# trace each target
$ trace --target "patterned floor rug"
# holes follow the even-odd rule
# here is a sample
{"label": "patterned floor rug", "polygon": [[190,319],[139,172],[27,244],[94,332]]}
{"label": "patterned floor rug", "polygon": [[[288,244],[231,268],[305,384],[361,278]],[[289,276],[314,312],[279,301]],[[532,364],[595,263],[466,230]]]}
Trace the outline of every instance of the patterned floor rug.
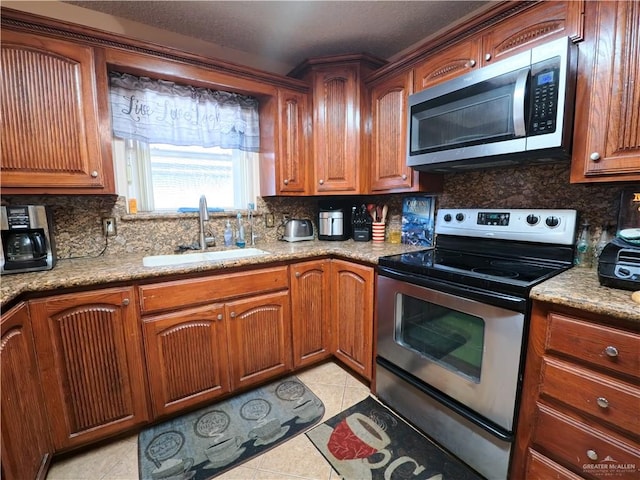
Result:
{"label": "patterned floor rug", "polygon": [[346,480],[369,480],[405,478],[415,480],[481,480],[482,477],[470,469],[459,460],[439,447],[410,426],[402,419],[371,397],[364,400],[308,431],[307,436],[341,476]]}
{"label": "patterned floor rug", "polygon": [[139,462],[139,477],[145,480],[208,480],[262,453],[311,427],[321,419],[325,409],[320,399],[296,377],[289,377],[284,379],[144,430],[138,436]]}

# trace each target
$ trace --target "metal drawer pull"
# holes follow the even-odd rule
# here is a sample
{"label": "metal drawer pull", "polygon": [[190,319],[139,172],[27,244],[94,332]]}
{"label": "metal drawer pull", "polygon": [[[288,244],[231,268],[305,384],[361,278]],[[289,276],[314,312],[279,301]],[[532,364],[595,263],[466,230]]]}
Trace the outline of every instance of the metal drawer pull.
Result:
{"label": "metal drawer pull", "polygon": [[618,356],[618,351],[616,347],[612,346],[607,346],[604,351],[605,351],[606,355],[613,358]]}
{"label": "metal drawer pull", "polygon": [[231,312],[230,315],[231,318],[235,318],[236,317],[236,313],[235,312]]}
{"label": "metal drawer pull", "polygon": [[604,409],[608,408],[609,407],[609,403],[607,399],[604,397],[598,397],[596,401],[597,401],[598,406]]}
{"label": "metal drawer pull", "polygon": [[586,454],[589,459],[594,461],[598,460],[598,454],[593,450],[587,450]]}
{"label": "metal drawer pull", "polygon": [[217,317],[218,320],[222,320],[223,319],[223,315],[222,314],[218,314]]}
{"label": "metal drawer pull", "polygon": [[124,300],[123,298],[122,305],[124,306],[128,306],[130,302],[131,301],[127,298],[125,298]]}

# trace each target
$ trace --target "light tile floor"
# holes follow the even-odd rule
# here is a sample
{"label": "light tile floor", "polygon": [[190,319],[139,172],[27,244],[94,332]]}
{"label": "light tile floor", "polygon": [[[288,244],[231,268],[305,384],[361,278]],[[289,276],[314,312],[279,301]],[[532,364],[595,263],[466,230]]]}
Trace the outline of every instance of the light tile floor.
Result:
{"label": "light tile floor", "polygon": [[[303,433],[257,457],[216,478],[220,480],[292,480],[296,479],[337,480],[339,476]],[[47,476],[47,480],[138,480],[138,465],[137,434],[124,439],[81,453],[75,456],[54,462]],[[369,393],[369,388],[336,363],[326,363],[296,375],[324,402],[325,410],[324,421],[367,397]]]}

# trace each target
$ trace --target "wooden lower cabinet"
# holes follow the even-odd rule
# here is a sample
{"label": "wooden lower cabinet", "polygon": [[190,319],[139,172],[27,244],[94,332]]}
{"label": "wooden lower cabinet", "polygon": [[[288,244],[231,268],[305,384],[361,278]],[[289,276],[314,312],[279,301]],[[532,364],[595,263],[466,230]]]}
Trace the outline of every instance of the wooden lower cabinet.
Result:
{"label": "wooden lower cabinet", "polygon": [[291,266],[290,275],[290,291],[292,311],[293,367],[297,368],[306,366],[328,358],[332,355],[331,347],[332,333],[332,326],[330,314],[330,303],[329,280],[331,260],[324,259],[297,263]]}
{"label": "wooden lower cabinet", "polygon": [[200,403],[213,399],[230,391],[230,381],[228,363],[227,338],[224,320],[224,305],[213,305],[204,307],[192,308],[177,312],[145,318],[143,324],[149,385],[154,418],[173,413]]}
{"label": "wooden lower cabinet", "polygon": [[1,366],[1,420],[2,424],[1,463],[1,477],[6,480],[17,480],[39,478],[44,478],[46,468],[53,452],[53,446],[50,440],[48,418],[45,413],[43,393],[41,387],[28,309],[25,303],[21,303],[2,315],[1,324],[0,358]]}
{"label": "wooden lower cabinet", "polygon": [[510,478],[516,480],[523,478],[594,479],[607,478],[637,479],[640,466],[640,334],[636,326],[613,318],[535,301],[532,312],[521,404]]}
{"label": "wooden lower cabinet", "polygon": [[227,303],[224,314],[227,327],[231,372],[231,386],[232,390],[261,382],[269,378],[289,372],[292,368],[291,333],[289,298],[288,290],[256,296]]}
{"label": "wooden lower cabinet", "polygon": [[369,267],[342,260],[331,260],[331,320],[334,326],[334,354],[343,363],[368,380],[372,380],[373,360],[373,317],[374,285],[374,269]]}
{"label": "wooden lower cabinet", "polygon": [[43,391],[46,392],[46,414],[51,425],[52,440],[56,451],[60,451],[101,439],[144,423],[149,420],[142,350],[142,342],[136,298],[133,287],[123,287],[60,295],[31,301],[29,305]]}

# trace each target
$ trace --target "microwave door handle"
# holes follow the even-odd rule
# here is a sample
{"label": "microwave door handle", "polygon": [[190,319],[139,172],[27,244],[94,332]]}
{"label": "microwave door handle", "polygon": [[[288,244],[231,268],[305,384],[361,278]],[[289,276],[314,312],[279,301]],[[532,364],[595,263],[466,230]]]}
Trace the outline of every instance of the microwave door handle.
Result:
{"label": "microwave door handle", "polygon": [[530,71],[529,69],[525,69],[519,72],[514,87],[513,115],[514,129],[514,133],[515,137],[523,137],[526,135],[525,114],[525,102],[526,86]]}

